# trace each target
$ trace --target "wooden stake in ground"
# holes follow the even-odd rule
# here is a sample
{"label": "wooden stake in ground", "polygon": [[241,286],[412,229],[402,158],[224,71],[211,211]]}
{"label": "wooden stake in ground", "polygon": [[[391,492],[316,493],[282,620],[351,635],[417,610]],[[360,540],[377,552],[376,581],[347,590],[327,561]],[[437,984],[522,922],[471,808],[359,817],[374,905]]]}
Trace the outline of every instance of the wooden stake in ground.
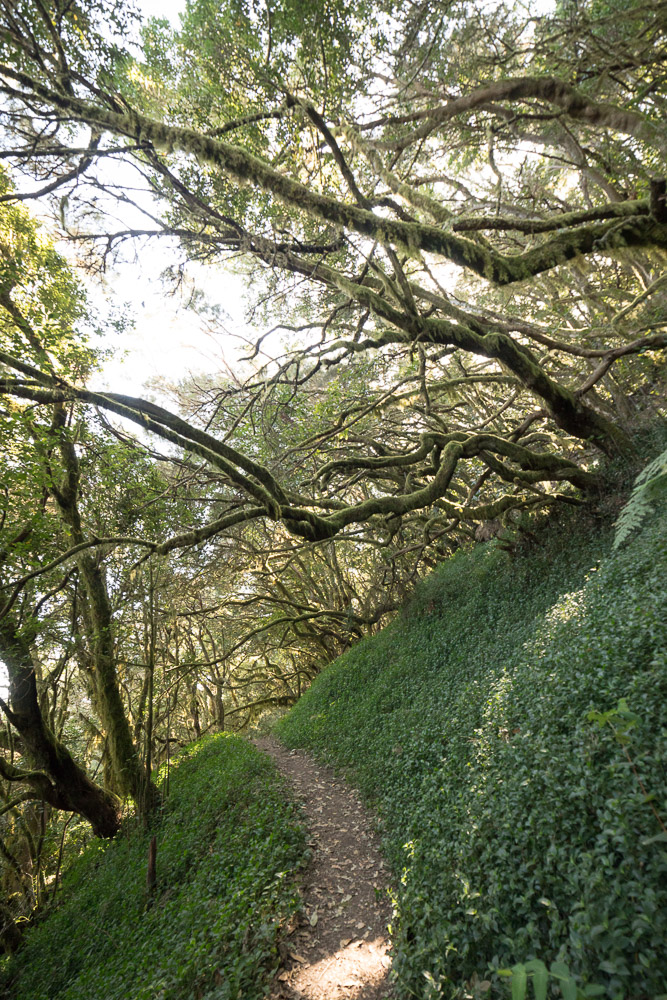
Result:
{"label": "wooden stake in ground", "polygon": [[153,836],[150,841],[149,846],[146,884],[149,894],[154,891],[156,884],[156,836]]}

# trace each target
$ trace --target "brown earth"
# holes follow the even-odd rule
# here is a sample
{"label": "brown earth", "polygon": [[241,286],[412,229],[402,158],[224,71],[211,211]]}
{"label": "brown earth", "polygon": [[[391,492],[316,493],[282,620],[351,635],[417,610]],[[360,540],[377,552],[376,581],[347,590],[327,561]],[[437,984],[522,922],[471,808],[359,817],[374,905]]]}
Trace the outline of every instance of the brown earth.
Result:
{"label": "brown earth", "polygon": [[356,792],[328,768],[317,763],[303,752],[287,750],[270,736],[254,740],[256,746],[270,755],[302,805],[309,827],[309,845],[313,853],[312,860],[302,875],[299,887],[304,909],[291,923],[287,937],[280,946],[282,962],[269,1000],[385,1000],[393,996],[389,975],[391,964],[387,927],[391,918],[391,906],[388,893],[389,873],[381,855],[372,817],[362,805]]}

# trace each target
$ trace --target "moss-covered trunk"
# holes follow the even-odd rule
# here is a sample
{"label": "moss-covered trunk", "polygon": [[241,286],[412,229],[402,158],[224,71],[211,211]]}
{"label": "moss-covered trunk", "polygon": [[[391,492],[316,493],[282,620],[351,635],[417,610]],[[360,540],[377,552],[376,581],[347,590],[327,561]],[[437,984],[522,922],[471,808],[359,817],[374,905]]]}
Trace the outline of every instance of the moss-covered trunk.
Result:
{"label": "moss-covered trunk", "polygon": [[120,822],[120,801],[114,794],[96,785],[49,728],[40,710],[36,678],[28,639],[10,616],[5,616],[0,623],[0,654],[9,672],[9,703],[7,713],[11,722],[21,736],[23,753],[32,766],[40,772],[14,772],[15,780],[25,780],[35,788],[36,793],[56,808],[75,812],[89,821],[96,835],[109,838],[117,833]]}
{"label": "moss-covered trunk", "polygon": [[[159,795],[150,780],[150,775],[142,764],[132,736],[131,727],[121,698],[116,667],[113,621],[104,572],[95,558],[85,550],[75,556],[82,588],[83,624],[91,654],[92,696],[106,740],[116,787],[123,796],[130,796],[140,809],[151,810],[159,800]],[[59,403],[54,409],[54,428],[60,431],[60,453],[63,464],[64,476],[61,484],[52,483],[51,488],[63,520],[67,524],[72,541],[76,546],[85,540],[77,503],[79,476],[79,465],[75,450],[66,430],[64,409]]]}

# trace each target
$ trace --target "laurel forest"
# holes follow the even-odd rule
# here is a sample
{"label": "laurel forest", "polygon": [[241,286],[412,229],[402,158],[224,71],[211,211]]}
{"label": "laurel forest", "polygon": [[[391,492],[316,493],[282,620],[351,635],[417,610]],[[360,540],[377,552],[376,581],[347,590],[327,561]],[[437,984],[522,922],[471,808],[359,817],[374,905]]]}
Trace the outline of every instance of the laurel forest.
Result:
{"label": "laurel forest", "polygon": [[[376,0],[188,0],[176,26],[117,0],[0,0],[0,425],[2,477],[0,488],[0,862],[5,949],[57,895],[61,869],[89,835],[113,839],[131,812],[148,824],[164,802],[157,776],[180,748],[212,732],[243,732],[263,715],[294,704],[329,663],[388,624],[428,573],[473,549],[490,545],[512,563],[546,526],[577,515],[613,519],[622,503],[606,502],[610,467],[634,476],[651,455],[641,443],[664,418],[667,333],[666,7],[657,0],[558,0],[554,3]],[[108,376],[118,336],[142,339],[112,277],[130,265],[138,283],[154,259],[164,259],[164,309],[186,287],[195,324],[221,345],[222,364],[153,381],[140,398]],[[243,301],[245,325],[229,334],[224,298],[233,287]]]}

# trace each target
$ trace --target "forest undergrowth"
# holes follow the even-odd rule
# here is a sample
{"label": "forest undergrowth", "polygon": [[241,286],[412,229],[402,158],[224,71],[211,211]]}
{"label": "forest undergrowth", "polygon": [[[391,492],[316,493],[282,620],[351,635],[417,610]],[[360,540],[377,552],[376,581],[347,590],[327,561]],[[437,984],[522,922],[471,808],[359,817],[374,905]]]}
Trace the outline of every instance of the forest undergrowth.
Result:
{"label": "forest undergrowth", "polygon": [[523,997],[605,997],[611,1000],[655,1000],[666,997],[667,937],[667,774],[667,520],[663,506],[617,550],[612,549],[613,532],[589,508],[567,513],[538,532],[528,554],[513,557],[492,542],[456,556],[423,581],[409,606],[386,630],[358,644],[323,673],[277,728],[287,746],[307,748],[348,775],[380,810],[386,850],[400,881],[393,930],[395,972],[406,996],[425,998]]}
{"label": "forest undergrowth", "polygon": [[[667,519],[660,505],[615,549],[610,521],[619,509],[618,497],[606,495],[595,505],[567,509],[535,529],[526,550],[508,552],[498,540],[455,555],[422,582],[408,605],[387,629],[355,646],[323,672],[276,729],[286,746],[304,748],[344,773],[378,809],[386,853],[398,883],[391,929],[397,997],[453,1000],[516,997],[629,1000],[665,1000],[664,969],[667,964],[667,773],[665,761],[667,726]],[[0,967],[0,995],[17,1000],[251,1000],[265,996],[278,962],[280,929],[299,905],[293,877],[303,862],[305,838],[297,811],[269,760],[241,737],[224,734],[191,744],[171,764],[169,795],[153,830],[131,822],[113,842],[95,841],[68,867],[58,904],[26,934],[22,949]],[[146,863],[151,836],[157,839],[156,885],[147,888]]]}
{"label": "forest undergrowth", "polygon": [[[163,815],[152,831],[130,823],[113,841],[93,841],[66,874],[60,905],[27,934],[22,949],[0,967],[0,995],[17,1000],[224,1000],[243,996],[247,1000],[260,1000],[278,962],[276,941],[281,925],[295,909],[297,900],[292,877],[303,859],[304,837],[296,809],[285,796],[284,785],[270,760],[241,737],[221,733],[193,744],[172,761],[169,790]],[[149,841],[156,834],[156,885],[149,891],[146,878]]]}

